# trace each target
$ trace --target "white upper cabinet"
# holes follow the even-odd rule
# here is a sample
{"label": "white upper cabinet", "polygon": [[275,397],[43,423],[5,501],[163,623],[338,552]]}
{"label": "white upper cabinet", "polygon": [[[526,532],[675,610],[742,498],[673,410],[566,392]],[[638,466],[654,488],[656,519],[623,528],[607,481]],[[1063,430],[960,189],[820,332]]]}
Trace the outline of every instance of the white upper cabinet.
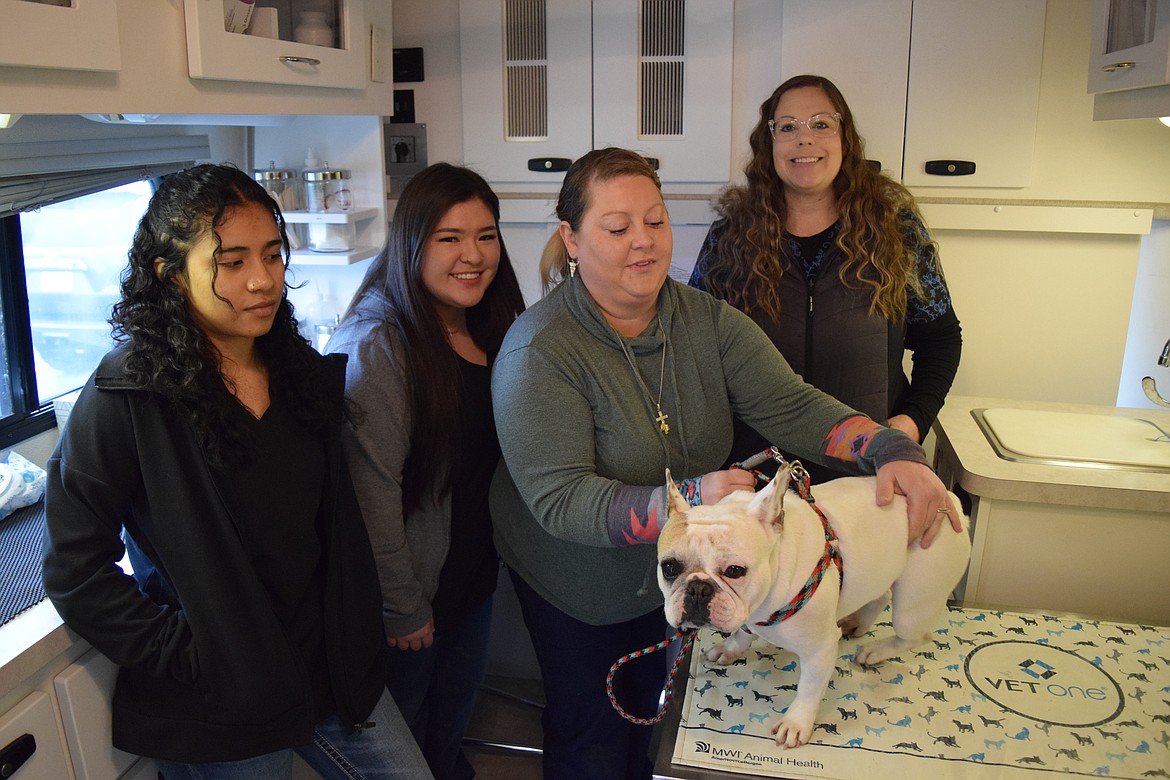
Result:
{"label": "white upper cabinet", "polygon": [[49,5],[23,0],[0,0],[0,65],[94,71],[118,71],[121,66],[116,0],[70,0],[66,6]]}
{"label": "white upper cabinet", "polygon": [[1170,84],[1170,0],[1095,0],[1093,10],[1092,39],[1088,80],[1088,92],[1098,93]]}
{"label": "white upper cabinet", "polygon": [[193,78],[297,85],[301,86],[364,89],[370,77],[371,33],[365,22],[365,0],[336,0],[336,46],[324,46],[229,32],[225,29],[223,0],[184,0],[189,75]]}
{"label": "white upper cabinet", "polygon": [[658,161],[662,181],[676,183],[723,183],[729,178],[732,50],[732,4],[707,0],[595,0],[591,5],[570,0],[460,0],[461,57],[465,162],[495,182],[560,184],[565,166],[589,150],[613,145],[630,148]]}
{"label": "white upper cabinet", "polygon": [[562,166],[592,149],[592,107],[591,22],[588,4],[569,0],[460,0],[462,96],[465,162],[491,181],[560,182]]}
{"label": "white upper cabinet", "polygon": [[732,24],[731,3],[708,0],[594,0],[593,5],[593,112],[594,148],[617,146],[633,149],[658,160],[660,179],[671,182],[726,182],[729,177],[729,143],[731,108]]}
{"label": "white upper cabinet", "polygon": [[[814,2],[784,2],[782,8],[780,59],[779,68],[770,68],[776,75],[753,103],[753,119],[758,116],[758,107],[783,80],[802,74],[820,75],[832,81],[843,94],[853,115],[857,130],[864,137],[866,158],[879,163],[886,174],[896,180],[901,178],[911,12],[911,0],[818,0]],[[834,30],[831,45],[827,43],[824,30]]]}
{"label": "white upper cabinet", "polygon": [[[951,0],[913,0],[903,179],[906,186],[1020,188],[1031,184],[1044,38],[1045,0],[984,0],[958,3]],[[964,173],[970,163],[974,164],[973,172]]]}
{"label": "white upper cabinet", "polygon": [[[1045,0],[982,0],[963,3],[952,0],[822,0],[783,4],[782,78],[807,72],[827,76],[842,90],[865,142],[867,158],[880,162],[886,174],[913,187],[963,187],[1018,188],[1030,184],[1035,141],[1045,21]],[[832,44],[827,46],[822,30],[838,30]]]}

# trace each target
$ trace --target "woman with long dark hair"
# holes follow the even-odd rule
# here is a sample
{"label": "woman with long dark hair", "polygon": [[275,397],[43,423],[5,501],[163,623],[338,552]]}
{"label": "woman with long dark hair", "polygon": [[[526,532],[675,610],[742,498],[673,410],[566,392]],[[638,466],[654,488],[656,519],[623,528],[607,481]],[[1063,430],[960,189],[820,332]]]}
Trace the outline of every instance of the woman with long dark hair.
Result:
{"label": "woman with long dark hair", "polygon": [[523,299],[499,231],[499,201],[484,179],[467,169],[440,162],[413,176],[399,197],[387,244],[367,274],[327,349],[349,353],[347,396],[362,409],[360,420],[347,429],[346,450],[379,566],[387,638],[393,649],[388,685],[437,778],[471,777],[474,773],[459,748],[485,671],[492,599],[499,569],[487,501],[488,486],[500,456],[489,392],[490,365],[510,324],[523,309]]}
{"label": "woman with long dark hair", "polygon": [[[232,166],[200,165],[164,179],[137,227],[112,320],[119,345],[105,357],[83,390],[48,466],[45,586],[65,623],[120,667],[113,703],[113,746],[156,759],[165,778],[289,778],[295,751],[325,778],[418,778],[428,771],[383,684],[385,654],[375,562],[342,454],[344,359],[320,357],[299,334],[285,283],[289,244],[279,207],[255,181]],[[118,566],[126,552],[134,569],[131,577]]]}

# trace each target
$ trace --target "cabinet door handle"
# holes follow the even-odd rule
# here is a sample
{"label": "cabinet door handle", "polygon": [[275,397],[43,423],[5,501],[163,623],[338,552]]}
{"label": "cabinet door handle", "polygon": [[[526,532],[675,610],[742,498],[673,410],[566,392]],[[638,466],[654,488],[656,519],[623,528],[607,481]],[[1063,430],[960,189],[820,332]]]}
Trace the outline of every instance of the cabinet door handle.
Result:
{"label": "cabinet door handle", "polygon": [[279,61],[286,63],[304,63],[315,67],[321,64],[321,61],[318,59],[300,56],[280,56]]}
{"label": "cabinet door handle", "polygon": [[1112,72],[1128,70],[1137,66],[1137,63],[1132,61],[1122,61],[1105,65],[1102,66],[1102,70],[1106,72]]}
{"label": "cabinet door handle", "polygon": [[36,742],[34,736],[26,733],[0,750],[0,778],[9,778],[36,752]]}
{"label": "cabinet door handle", "polygon": [[530,158],[527,162],[528,171],[547,172],[562,172],[567,171],[573,161],[569,158],[553,157],[540,157],[536,158]]}
{"label": "cabinet door handle", "polygon": [[972,161],[954,160],[932,160],[926,162],[924,168],[926,173],[930,175],[949,176],[962,176],[975,174],[976,168],[976,163]]}

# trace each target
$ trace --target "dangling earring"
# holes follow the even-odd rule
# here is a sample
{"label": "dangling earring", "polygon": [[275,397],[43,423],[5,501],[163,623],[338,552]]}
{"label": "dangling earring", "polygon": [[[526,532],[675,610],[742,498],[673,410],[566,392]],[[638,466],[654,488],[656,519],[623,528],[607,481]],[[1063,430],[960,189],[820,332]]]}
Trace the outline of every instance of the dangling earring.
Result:
{"label": "dangling earring", "polygon": [[571,279],[575,276],[575,272],[578,264],[576,259],[570,257],[568,260],[569,275]]}

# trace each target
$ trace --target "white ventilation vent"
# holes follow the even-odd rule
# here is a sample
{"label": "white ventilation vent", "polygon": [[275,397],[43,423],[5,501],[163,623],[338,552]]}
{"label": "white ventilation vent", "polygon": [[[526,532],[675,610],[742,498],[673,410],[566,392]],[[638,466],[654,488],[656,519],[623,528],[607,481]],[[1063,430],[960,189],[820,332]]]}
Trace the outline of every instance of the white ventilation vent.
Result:
{"label": "white ventilation vent", "polygon": [[639,138],[682,138],[683,132],[685,49],[685,24],[686,0],[641,0],[639,18],[639,102]]}
{"label": "white ventilation vent", "polygon": [[548,139],[548,81],[546,0],[504,0],[504,7],[505,141],[542,141]]}

